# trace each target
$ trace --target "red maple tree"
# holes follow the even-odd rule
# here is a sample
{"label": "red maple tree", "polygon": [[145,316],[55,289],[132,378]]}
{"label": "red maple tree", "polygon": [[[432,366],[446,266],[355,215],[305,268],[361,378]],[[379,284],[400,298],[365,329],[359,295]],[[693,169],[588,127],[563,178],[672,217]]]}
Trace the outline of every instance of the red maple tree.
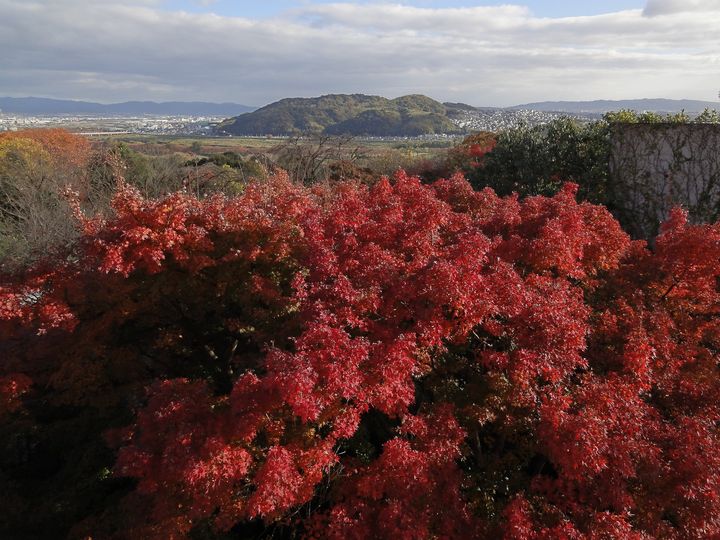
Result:
{"label": "red maple tree", "polygon": [[0,384],[0,413],[32,415],[21,405],[42,396],[48,406],[109,411],[106,438],[116,452],[113,476],[136,479],[120,504],[98,510],[75,526],[72,534],[122,538],[181,538],[200,530],[216,534],[273,526],[312,538],[708,538],[720,535],[719,328],[720,225],[689,225],[679,210],[665,226],[653,249],[629,239],[605,208],[577,202],[572,183],[553,197],[499,198],[490,190],[475,192],[460,175],[428,185],[401,172],[370,187],[353,181],[311,188],[294,185],[284,176],[250,186],[241,197],[198,200],[182,193],[149,202],[125,185],[114,198],[115,217],[105,220],[81,218],[85,232],[71,254],[4,280],[0,289],[0,330],[8,352]]}

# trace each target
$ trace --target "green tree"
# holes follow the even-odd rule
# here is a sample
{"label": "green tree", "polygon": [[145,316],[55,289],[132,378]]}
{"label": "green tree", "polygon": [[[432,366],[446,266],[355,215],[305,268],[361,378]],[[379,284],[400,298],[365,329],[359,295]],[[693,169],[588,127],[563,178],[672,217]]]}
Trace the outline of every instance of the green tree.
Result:
{"label": "green tree", "polygon": [[464,170],[475,188],[491,187],[501,194],[516,192],[522,195],[552,194],[556,192],[565,180],[580,184],[580,196],[601,203],[606,203],[607,172],[609,151],[609,134],[607,122],[583,123],[568,117],[563,117],[546,125],[536,126],[523,125],[500,132],[494,149],[484,156],[483,166]]}

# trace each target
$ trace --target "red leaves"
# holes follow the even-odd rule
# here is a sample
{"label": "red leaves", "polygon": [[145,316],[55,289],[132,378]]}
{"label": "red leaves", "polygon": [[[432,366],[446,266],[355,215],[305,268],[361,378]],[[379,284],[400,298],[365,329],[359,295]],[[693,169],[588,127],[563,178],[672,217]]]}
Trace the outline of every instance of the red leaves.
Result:
{"label": "red leaves", "polygon": [[524,264],[533,272],[542,273],[552,272],[556,275],[589,281],[600,272],[615,269],[630,244],[630,240],[606,209],[586,203],[578,204],[575,200],[576,184],[566,184],[560,192],[551,199],[543,197],[530,197],[525,200],[520,211],[521,222],[511,233],[505,257]]}
{"label": "red leaves", "polygon": [[23,394],[29,391],[32,384],[32,380],[24,374],[16,373],[0,377],[0,419],[6,413],[16,411],[20,406],[20,400]]}
{"label": "red leaves", "polygon": [[98,259],[100,271],[107,273],[114,272],[127,276],[138,268],[150,274],[160,272],[167,257],[171,256],[176,263],[195,272],[208,265],[215,263],[205,254],[213,250],[213,244],[208,239],[207,223],[198,224],[198,220],[206,220],[196,214],[204,210],[197,199],[181,194],[176,194],[157,202],[145,202],[136,190],[124,183],[113,199],[113,206],[117,217],[94,235],[85,237],[87,255]]}
{"label": "red leaves", "polygon": [[250,517],[260,516],[269,517],[279,514],[298,503],[297,492],[303,480],[294,461],[293,455],[285,448],[274,446],[268,452],[265,462],[259,470],[255,478],[257,489],[250,498],[248,502],[248,513]]}
{"label": "red leaves", "polygon": [[363,377],[359,368],[366,360],[369,352],[367,343],[361,339],[352,340],[344,331],[321,324],[313,324],[296,341],[294,354],[273,350],[268,356],[266,365],[273,385],[283,394],[286,402],[291,408],[294,414],[304,422],[316,420],[323,410],[340,399],[361,401]]}
{"label": "red leaves", "polygon": [[455,461],[461,454],[460,448],[465,434],[455,419],[451,407],[444,407],[427,416],[406,416],[401,432],[412,437],[412,441],[400,438],[392,439],[385,444],[380,458],[367,467],[358,469],[344,481],[341,500],[327,515],[316,517],[315,526],[319,528],[317,535],[331,538],[398,538],[419,539],[433,537],[449,538],[472,537],[480,532],[480,524],[472,516],[461,492],[462,474]]}
{"label": "red leaves", "polygon": [[667,289],[657,291],[663,300],[679,299],[692,304],[700,302],[717,302],[718,296],[716,278],[720,264],[720,225],[687,225],[687,214],[679,209],[674,209],[668,221],[662,227],[656,243],[656,262],[667,277]]}
{"label": "red leaves", "polygon": [[9,336],[18,331],[18,327],[33,327],[38,335],[45,334],[49,329],[60,328],[71,332],[77,323],[75,315],[61,295],[56,295],[55,291],[69,285],[73,277],[73,272],[61,267],[55,270],[49,270],[42,268],[30,272],[20,280],[14,279],[4,285],[0,283],[0,338],[4,333]]}
{"label": "red leaves", "polygon": [[461,144],[452,149],[449,154],[448,159],[449,163],[455,166],[466,170],[483,166],[484,160],[484,156],[495,148],[497,142],[494,134],[489,132],[479,132],[464,139]]}
{"label": "red leaves", "polygon": [[613,476],[628,478],[635,476],[637,463],[648,464],[656,460],[658,450],[648,443],[649,434],[647,430],[656,420],[653,410],[642,400],[635,385],[618,377],[609,377],[607,381],[587,380],[577,391],[576,395],[572,398],[566,396],[550,397],[540,410],[541,418],[539,433],[553,462],[562,468],[563,477],[583,483],[591,480],[604,471]]}
{"label": "red leaves", "polygon": [[[149,202],[125,186],[114,197],[115,218],[90,223],[69,261],[6,281],[0,291],[0,319],[5,336],[22,343],[27,331],[74,330],[67,339],[82,360],[66,355],[42,368],[49,382],[83,370],[107,388],[132,373],[149,386],[148,397],[119,448],[115,474],[137,478],[134,508],[145,508],[152,531],[167,523],[185,535],[199,519],[225,531],[253,519],[289,524],[291,515],[307,516],[291,523],[312,536],[347,538],[435,537],[594,538],[695,537],[720,533],[720,479],[718,383],[720,239],[717,226],[689,226],[678,213],[663,230],[654,252],[631,242],[604,208],[575,202],[575,186],[569,185],[554,197],[499,198],[491,191],[473,192],[460,175],[428,186],[403,173],[369,187],[349,182],[311,190],[290,184],[285,176],[250,186],[240,198],[200,200],[180,194]],[[1,386],[5,409],[14,408],[27,383],[5,376]],[[136,403],[135,390],[126,390],[125,402]]]}

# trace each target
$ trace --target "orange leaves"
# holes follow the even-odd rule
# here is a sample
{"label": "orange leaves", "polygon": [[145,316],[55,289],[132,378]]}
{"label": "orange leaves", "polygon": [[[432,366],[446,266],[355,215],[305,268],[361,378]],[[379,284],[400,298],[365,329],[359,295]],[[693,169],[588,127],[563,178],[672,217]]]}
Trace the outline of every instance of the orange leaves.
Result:
{"label": "orange leaves", "polygon": [[4,141],[19,140],[27,140],[36,142],[50,157],[56,166],[74,167],[80,169],[86,165],[90,155],[91,147],[90,141],[84,137],[59,128],[51,129],[30,129],[10,132],[0,133],[0,146]]}

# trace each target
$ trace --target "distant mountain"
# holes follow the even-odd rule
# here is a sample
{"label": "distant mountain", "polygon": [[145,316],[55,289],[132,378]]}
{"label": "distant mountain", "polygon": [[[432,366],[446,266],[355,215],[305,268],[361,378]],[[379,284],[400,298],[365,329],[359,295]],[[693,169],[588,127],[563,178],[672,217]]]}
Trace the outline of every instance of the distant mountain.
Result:
{"label": "distant mountain", "polygon": [[333,94],[314,98],[289,98],[272,103],[253,112],[228,119],[217,128],[223,132],[235,135],[266,135],[285,136],[302,133],[345,134],[360,136],[406,136],[410,137],[431,134],[457,133],[460,129],[449,119],[447,106],[424,95],[410,95],[393,99],[361,94]]}
{"label": "distant mountain", "polygon": [[673,113],[683,111],[690,113],[698,113],[707,108],[714,109],[720,109],[720,103],[694,100],[652,99],[634,99],[630,100],[607,100],[585,101],[550,101],[530,103],[509,107],[511,109],[528,109],[542,111],[565,112],[581,114],[586,113],[602,114],[608,112],[628,109],[640,112],[648,111],[662,113]]}
{"label": "distant mountain", "polygon": [[442,104],[445,106],[449,113],[464,111],[498,111],[503,109],[499,107],[488,107],[490,106],[480,107],[472,106],[465,103],[446,102]]}
{"label": "distant mountain", "polygon": [[26,114],[30,115],[81,114],[136,115],[156,115],[179,116],[217,116],[226,117],[244,113],[256,108],[233,103],[183,102],[169,102],[133,101],[111,104],[104,104],[92,102],[31,97],[22,98],[0,97],[0,112],[9,113]]}

